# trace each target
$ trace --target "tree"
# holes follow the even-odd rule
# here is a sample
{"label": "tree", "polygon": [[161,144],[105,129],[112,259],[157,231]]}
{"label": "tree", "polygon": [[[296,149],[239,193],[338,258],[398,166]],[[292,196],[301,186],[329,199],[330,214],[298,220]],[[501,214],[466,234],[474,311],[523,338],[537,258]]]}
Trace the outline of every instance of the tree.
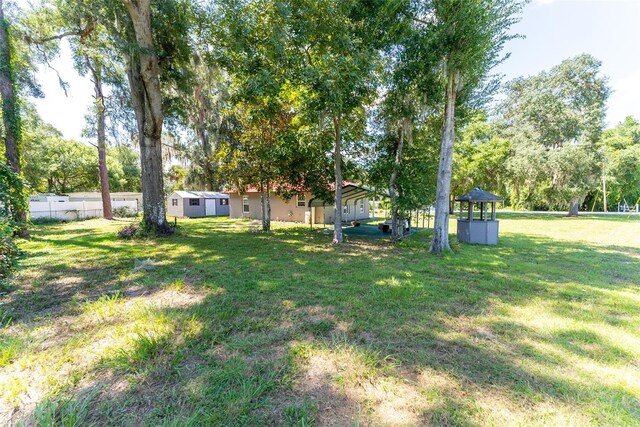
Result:
{"label": "tree", "polygon": [[604,131],[599,144],[602,158],[603,210],[607,212],[607,190],[611,200],[618,203],[626,201],[628,204],[632,204],[640,198],[640,123],[630,115],[615,127]]}
{"label": "tree", "polygon": [[[21,132],[20,114],[17,99],[16,78],[14,70],[14,61],[12,57],[13,50],[9,22],[5,16],[3,0],[0,0],[0,95],[2,99],[2,116],[4,132],[5,159],[7,164],[18,178],[21,172],[20,158]],[[11,213],[12,218],[16,224],[26,224],[26,203],[16,203]],[[18,234],[26,234],[25,225],[19,225]],[[21,197],[26,198],[26,194]]]}
{"label": "tree", "polygon": [[261,198],[263,231],[270,231],[270,195],[273,190],[287,198],[306,187],[305,182],[310,174],[303,169],[310,164],[307,155],[316,155],[316,150],[303,150],[298,132],[302,127],[300,117],[302,91],[293,85],[300,83],[293,72],[291,54],[288,50],[293,46],[287,33],[288,15],[282,11],[286,3],[278,0],[257,0],[249,2],[228,1],[216,25],[216,62],[224,65],[232,81],[230,101],[234,104],[231,113],[233,121],[231,136],[223,144],[224,169],[229,176],[235,177],[235,186],[241,189],[251,186],[259,189]]}
{"label": "tree", "polygon": [[[110,83],[116,87],[122,85],[122,71],[117,58],[112,55],[113,47],[108,40],[106,30],[93,13],[91,0],[72,2],[65,0],[57,0],[41,3],[29,16],[29,42],[41,51],[48,50],[56,55],[62,40],[68,40],[72,50],[76,69],[82,75],[89,75],[94,87],[94,103],[91,114],[87,118],[87,126],[85,136],[95,138],[98,157],[98,169],[100,180],[100,187],[104,218],[112,220],[112,213],[107,156],[107,100],[104,89],[104,83]],[[43,61],[48,63],[52,55],[44,55]],[[61,80],[63,88],[68,84]]]}
{"label": "tree", "polygon": [[166,214],[163,181],[162,150],[162,128],[164,119],[160,81],[160,67],[158,55],[154,45],[150,0],[123,0],[124,5],[131,19],[137,45],[128,58],[127,68],[133,107],[138,125],[138,142],[141,154],[143,202],[143,221],[146,227],[160,234],[169,234],[171,230],[166,219]]}
{"label": "tree", "polygon": [[[600,177],[600,155],[597,144],[604,126],[605,106],[609,92],[606,79],[599,75],[601,63],[589,55],[582,55],[564,61],[556,67],[532,77],[516,79],[508,85],[506,98],[500,107],[501,125],[505,136],[512,139],[514,154],[511,158],[509,167],[522,177],[530,171],[530,165],[539,165],[540,182],[529,190],[533,203],[543,203],[552,208],[568,207],[570,216],[578,215],[578,210],[588,193],[596,187]],[[516,203],[522,204],[524,199],[521,193],[515,197]]]}
{"label": "tree", "polygon": [[456,107],[473,96],[478,87],[485,81],[488,73],[501,59],[499,55],[504,43],[511,38],[507,33],[511,25],[517,21],[516,15],[522,9],[522,2],[515,0],[434,0],[432,14],[425,31],[435,32],[434,42],[436,51],[440,52],[444,79],[446,82],[443,125],[436,196],[434,229],[430,252],[438,254],[451,250],[448,239],[450,192],[455,135]]}
{"label": "tree", "polygon": [[486,113],[479,113],[470,120],[459,133],[454,152],[452,184],[452,194],[460,195],[472,188],[479,186],[488,191],[499,194],[505,194],[508,182],[507,161],[511,152],[511,145],[509,140],[501,137],[492,124],[487,121]]}
{"label": "tree", "polygon": [[196,54],[193,59],[192,67],[194,76],[193,89],[192,95],[186,97],[188,103],[185,107],[187,119],[199,144],[198,150],[190,150],[189,155],[191,163],[196,163],[191,167],[196,166],[200,171],[198,179],[205,190],[220,190],[220,184],[217,178],[218,165],[215,163],[216,155],[225,125],[223,122],[225,117],[225,110],[228,106],[230,79],[221,69],[214,65],[207,64],[200,55]]}
{"label": "tree", "polygon": [[[65,140],[60,132],[52,126],[42,121],[32,104],[25,102],[22,109],[23,139],[23,165],[22,172],[25,180],[34,192],[58,192],[63,193],[77,191],[95,191],[100,189],[99,180],[98,161],[91,146],[70,140]],[[124,145],[109,148],[106,153],[110,183],[114,191],[140,191],[140,176],[139,157],[131,147]]]}
{"label": "tree", "polygon": [[98,166],[100,181],[100,186],[103,209],[103,217],[106,219],[112,219],[113,215],[111,201],[108,170],[107,167],[106,144],[106,105],[102,82],[103,68],[100,58],[92,58],[86,55],[87,68],[90,69],[94,86],[94,108],[96,113],[97,123],[96,131],[97,135]]}
{"label": "tree", "polygon": [[243,189],[249,186],[258,188],[261,196],[262,224],[263,231],[270,231],[270,195],[272,191],[284,193],[291,190],[289,183],[292,172],[306,163],[298,162],[295,155],[297,144],[296,127],[293,122],[295,114],[293,109],[286,99],[269,98],[264,100],[270,105],[262,105],[255,102],[237,104],[234,113],[238,123],[234,137],[221,147],[224,158],[222,172],[227,172],[234,177],[236,188]]}
{"label": "tree", "polygon": [[143,226],[159,234],[167,234],[173,232],[167,222],[164,196],[162,143],[164,119],[175,117],[179,99],[188,89],[189,75],[186,64],[191,55],[190,23],[193,17],[193,8],[190,2],[178,0],[124,0],[120,2],[99,2],[87,0],[88,14],[94,17],[105,27],[111,46],[125,65],[132,107],[136,119],[137,141],[140,151],[143,199]]}
{"label": "tree", "polygon": [[375,136],[376,141],[371,154],[372,159],[368,168],[369,175],[367,180],[376,188],[389,188],[392,224],[392,239],[396,240],[402,237],[402,229],[401,218],[413,210],[426,208],[433,202],[435,195],[435,179],[437,168],[437,155],[436,144],[440,127],[435,120],[412,121],[406,118],[398,120],[392,120],[383,125],[382,134]]}
{"label": "tree", "polygon": [[172,191],[185,190],[185,180],[188,172],[186,168],[180,165],[172,164],[166,174],[166,177],[169,183],[167,186],[168,191]]}
{"label": "tree", "polygon": [[288,40],[295,55],[296,82],[303,84],[306,90],[306,109],[322,129],[331,128],[333,140],[332,156],[334,165],[334,199],[336,204],[333,243],[343,242],[342,227],[342,199],[344,138],[350,121],[356,120],[363,107],[372,102],[376,92],[376,68],[379,61],[380,35],[382,29],[378,22],[383,14],[380,3],[353,0],[349,1],[326,0],[320,1],[292,0],[287,3],[290,16],[290,31]]}

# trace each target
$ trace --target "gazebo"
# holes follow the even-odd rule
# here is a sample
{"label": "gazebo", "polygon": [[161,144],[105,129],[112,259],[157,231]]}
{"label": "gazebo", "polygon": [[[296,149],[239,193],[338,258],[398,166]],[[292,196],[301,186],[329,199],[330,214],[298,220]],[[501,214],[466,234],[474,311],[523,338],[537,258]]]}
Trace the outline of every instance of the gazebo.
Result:
{"label": "gazebo", "polygon": [[[498,243],[498,235],[499,223],[496,217],[496,203],[504,201],[501,197],[487,192],[477,187],[465,194],[456,198],[455,201],[460,202],[460,216],[457,221],[457,237],[459,242],[494,245]],[[479,205],[479,215],[474,212],[474,205]],[[491,211],[489,215],[488,208],[490,204]],[[465,202],[467,209],[463,209]]]}

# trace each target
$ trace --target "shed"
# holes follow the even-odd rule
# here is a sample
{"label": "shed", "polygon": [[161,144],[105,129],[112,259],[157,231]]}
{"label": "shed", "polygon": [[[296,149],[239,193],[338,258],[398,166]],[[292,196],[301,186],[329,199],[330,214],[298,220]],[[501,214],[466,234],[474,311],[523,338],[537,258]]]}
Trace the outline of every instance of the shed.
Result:
{"label": "shed", "polygon": [[[474,189],[454,200],[460,202],[460,216],[457,222],[457,235],[458,241],[465,243],[491,244],[493,245],[498,243],[498,235],[499,223],[496,217],[496,203],[504,201],[501,197],[483,190],[479,187],[475,187]],[[474,209],[475,204],[480,206],[477,212]],[[465,212],[463,203],[467,203]],[[490,204],[491,210],[490,215],[488,209]]]}
{"label": "shed", "polygon": [[175,191],[168,196],[167,205],[167,212],[168,216],[181,217],[196,218],[212,216],[229,216],[229,195],[224,193],[204,191]]}

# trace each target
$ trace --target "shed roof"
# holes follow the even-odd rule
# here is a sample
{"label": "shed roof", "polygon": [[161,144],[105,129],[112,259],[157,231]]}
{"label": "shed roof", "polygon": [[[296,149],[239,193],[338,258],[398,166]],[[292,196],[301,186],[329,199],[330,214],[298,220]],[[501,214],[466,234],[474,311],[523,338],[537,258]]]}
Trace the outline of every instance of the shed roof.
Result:
{"label": "shed roof", "polygon": [[229,198],[228,194],[226,194],[219,192],[197,191],[175,191],[174,193],[183,198],[190,199],[203,198],[207,199],[218,198]]}
{"label": "shed roof", "polygon": [[479,187],[475,187],[474,189],[456,198],[455,201],[478,202],[502,202],[503,198],[494,194],[485,191]]}

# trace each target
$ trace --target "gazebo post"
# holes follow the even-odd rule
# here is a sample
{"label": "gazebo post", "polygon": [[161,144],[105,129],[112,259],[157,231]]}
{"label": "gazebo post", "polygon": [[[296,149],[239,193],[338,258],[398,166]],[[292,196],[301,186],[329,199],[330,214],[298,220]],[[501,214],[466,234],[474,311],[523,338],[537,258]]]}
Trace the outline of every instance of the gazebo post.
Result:
{"label": "gazebo post", "polygon": [[468,218],[469,221],[473,221],[474,209],[474,203],[470,201],[471,202],[468,202],[469,207]]}
{"label": "gazebo post", "polygon": [[491,220],[494,221],[496,220],[496,203],[494,202],[491,203],[492,211],[491,216]]}

